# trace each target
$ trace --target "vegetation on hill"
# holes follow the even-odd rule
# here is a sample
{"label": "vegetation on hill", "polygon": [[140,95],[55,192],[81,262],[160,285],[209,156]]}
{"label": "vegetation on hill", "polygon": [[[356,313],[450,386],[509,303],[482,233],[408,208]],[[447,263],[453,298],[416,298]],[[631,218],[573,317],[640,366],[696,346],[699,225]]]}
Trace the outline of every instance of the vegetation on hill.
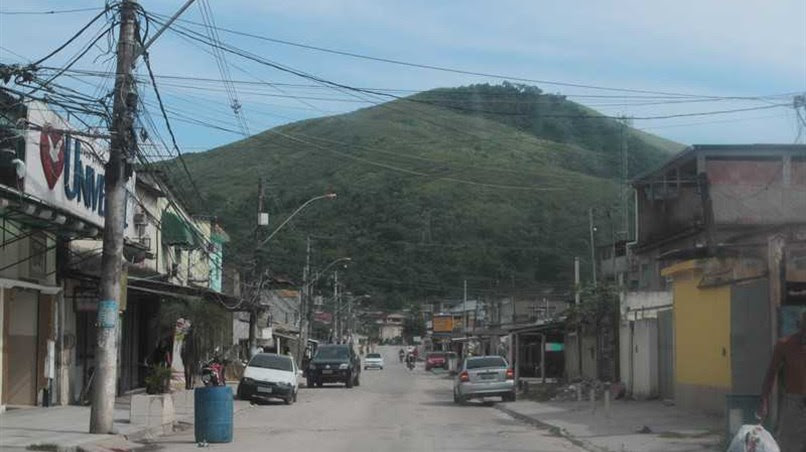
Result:
{"label": "vegetation on hill", "polygon": [[339,194],[335,200],[318,201],[297,217],[260,252],[273,272],[299,279],[305,260],[305,239],[311,236],[314,268],[323,266],[335,258],[349,255],[353,262],[339,276],[354,293],[368,293],[391,308],[427,297],[460,297],[465,278],[472,296],[533,292],[555,287],[568,288],[574,256],[588,256],[588,208],[616,208],[622,186],[620,180],[622,135],[629,148],[631,175],[649,169],[667,157],[676,144],[620,125],[564,98],[540,93],[537,89],[507,84],[434,90],[351,113],[288,124],[210,151],[185,156],[187,166],[201,189],[205,204],[194,206],[194,210],[218,216],[233,240],[226,252],[242,262],[252,257],[258,178],[266,179],[266,206],[272,218],[267,233],[307,199],[330,191]]}

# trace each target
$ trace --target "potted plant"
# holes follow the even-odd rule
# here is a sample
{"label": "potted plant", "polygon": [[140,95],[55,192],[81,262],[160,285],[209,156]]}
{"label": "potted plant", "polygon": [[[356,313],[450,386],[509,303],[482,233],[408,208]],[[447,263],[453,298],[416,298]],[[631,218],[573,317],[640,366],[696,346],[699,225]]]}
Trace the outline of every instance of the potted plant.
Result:
{"label": "potted plant", "polygon": [[170,387],[171,368],[164,365],[152,365],[145,380],[146,388],[146,394],[136,394],[132,396],[130,408],[130,423],[144,425],[150,428],[161,429],[163,434],[172,431],[175,415],[172,396],[169,391]]}

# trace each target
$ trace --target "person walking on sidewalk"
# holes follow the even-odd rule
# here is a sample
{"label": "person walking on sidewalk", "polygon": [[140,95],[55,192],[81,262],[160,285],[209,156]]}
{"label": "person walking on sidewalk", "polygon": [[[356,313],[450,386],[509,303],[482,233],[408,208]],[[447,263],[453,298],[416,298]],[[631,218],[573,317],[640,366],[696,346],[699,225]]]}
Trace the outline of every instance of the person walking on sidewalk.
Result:
{"label": "person walking on sidewalk", "polygon": [[781,339],[775,345],[772,358],[763,383],[759,415],[763,420],[768,415],[770,394],[778,372],[783,368],[783,377],[780,381],[784,395],[779,413],[778,426],[776,438],[782,452],[806,452],[806,311],[802,311],[799,321],[799,331]]}

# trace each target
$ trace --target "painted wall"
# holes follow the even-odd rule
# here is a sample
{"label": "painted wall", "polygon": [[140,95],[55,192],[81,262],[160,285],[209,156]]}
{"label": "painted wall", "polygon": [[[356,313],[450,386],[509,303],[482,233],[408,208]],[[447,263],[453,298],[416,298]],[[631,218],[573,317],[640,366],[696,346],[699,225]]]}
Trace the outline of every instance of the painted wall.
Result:
{"label": "painted wall", "polygon": [[731,391],[732,380],[731,375],[730,338],[731,312],[731,291],[730,286],[703,288],[698,287],[702,277],[699,261],[690,260],[665,268],[663,274],[673,279],[675,349],[675,398],[678,405],[684,408],[694,408],[719,413],[724,409],[724,395]]}

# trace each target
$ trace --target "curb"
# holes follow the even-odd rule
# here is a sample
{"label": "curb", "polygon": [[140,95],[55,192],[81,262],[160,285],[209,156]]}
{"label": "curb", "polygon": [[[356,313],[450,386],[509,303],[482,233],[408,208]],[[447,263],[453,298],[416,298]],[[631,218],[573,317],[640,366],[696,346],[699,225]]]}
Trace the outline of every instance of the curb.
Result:
{"label": "curb", "polygon": [[501,404],[494,404],[494,408],[515,419],[540,429],[548,430],[553,434],[569,441],[575,445],[591,452],[610,452],[609,449],[599,447],[587,441],[575,437],[569,434],[563,429],[518,412],[506,407]]}

